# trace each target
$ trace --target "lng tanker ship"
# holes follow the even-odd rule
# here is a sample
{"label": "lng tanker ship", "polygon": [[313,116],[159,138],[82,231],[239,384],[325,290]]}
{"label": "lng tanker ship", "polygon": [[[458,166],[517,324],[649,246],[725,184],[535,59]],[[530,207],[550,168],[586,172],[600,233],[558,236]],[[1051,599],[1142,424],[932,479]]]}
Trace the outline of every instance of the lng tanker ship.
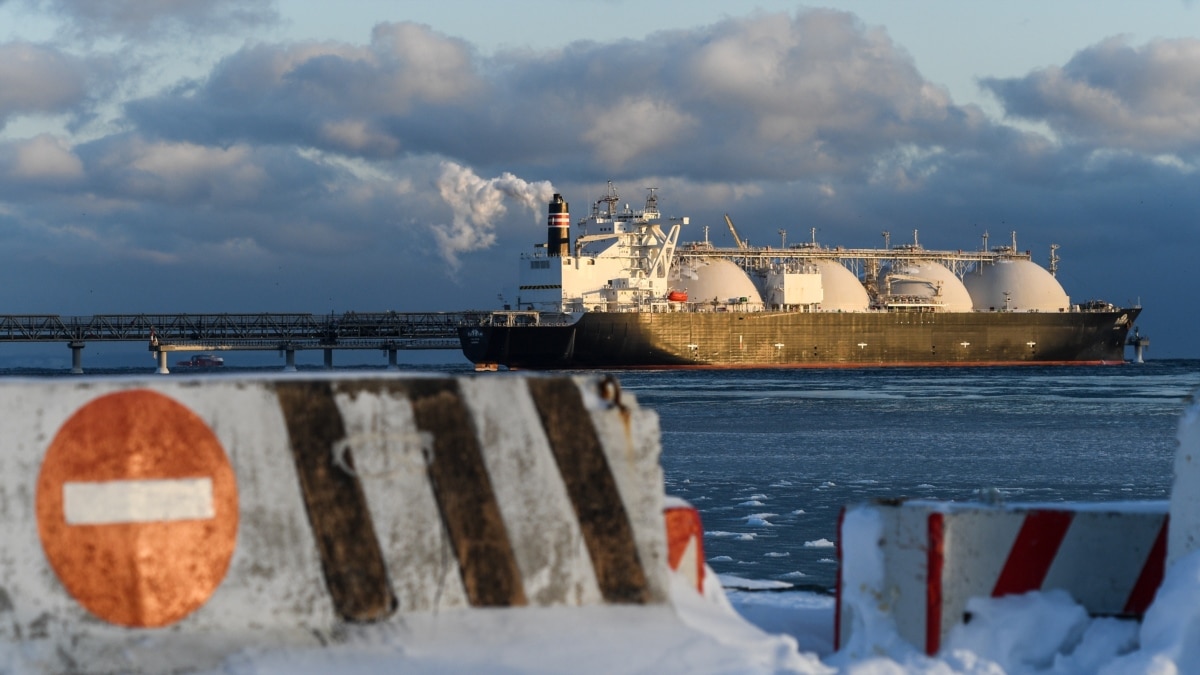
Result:
{"label": "lng tanker ship", "polygon": [[462,352],[481,370],[510,369],[722,368],[910,366],[1123,363],[1125,342],[1141,307],[1120,307],[1096,300],[1074,305],[1054,275],[1057,259],[1052,246],[1049,272],[1012,244],[994,248],[971,252],[926,250],[916,242],[893,247],[886,239],[884,249],[828,248],[814,242],[775,249],[745,245],[727,218],[738,248],[721,249],[705,241],[679,245],[680,226],[689,219],[663,222],[652,188],[643,210],[618,209],[618,196],[610,184],[609,193],[595,203],[571,242],[568,203],[557,193],[550,202],[547,241],[521,257],[516,307],[487,314],[479,324],[459,327]]}

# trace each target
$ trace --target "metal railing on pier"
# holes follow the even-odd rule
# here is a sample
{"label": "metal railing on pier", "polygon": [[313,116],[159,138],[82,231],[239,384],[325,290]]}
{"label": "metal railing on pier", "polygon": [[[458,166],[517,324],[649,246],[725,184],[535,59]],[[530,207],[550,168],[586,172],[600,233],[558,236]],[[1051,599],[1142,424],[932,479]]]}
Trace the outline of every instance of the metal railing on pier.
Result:
{"label": "metal railing on pier", "polygon": [[338,347],[343,348],[378,348],[387,344],[402,349],[443,349],[457,347],[457,327],[465,323],[478,323],[487,312],[368,313],[348,312],[340,314],[319,315],[299,313],[213,314],[113,314],[85,316],[35,315],[0,315],[0,342],[75,342],[150,341],[153,337],[161,344],[189,344],[222,345],[232,349],[271,349],[286,345],[302,348]]}
{"label": "metal railing on pier", "polygon": [[159,372],[168,373],[166,356],[169,352],[192,351],[277,350],[287,356],[287,369],[294,369],[295,351],[321,349],[325,351],[325,366],[332,367],[332,351],[377,349],[388,353],[389,367],[395,367],[397,350],[428,349],[459,349],[457,330],[463,324],[478,325],[488,312],[465,311],[461,312],[416,312],[348,313],[321,315],[298,313],[184,314],[111,314],[87,316],[35,315],[0,315],[0,343],[66,343],[72,351],[72,372],[82,373],[82,351],[88,342],[145,342],[159,363]]}

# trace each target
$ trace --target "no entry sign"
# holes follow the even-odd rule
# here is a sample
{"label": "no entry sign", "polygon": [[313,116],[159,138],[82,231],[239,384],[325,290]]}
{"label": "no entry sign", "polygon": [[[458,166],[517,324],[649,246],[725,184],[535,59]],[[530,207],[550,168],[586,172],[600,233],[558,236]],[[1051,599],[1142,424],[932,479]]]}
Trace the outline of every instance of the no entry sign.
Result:
{"label": "no entry sign", "polygon": [[173,399],[148,389],[105,394],[83,406],[62,425],[45,453],[37,485],[36,508],[40,538],[48,560],[66,590],[90,612],[111,623],[133,627],[160,627],[177,622],[204,604],[224,578],[235,547],[238,525],[238,496],[234,472],[215,434],[199,416]]}

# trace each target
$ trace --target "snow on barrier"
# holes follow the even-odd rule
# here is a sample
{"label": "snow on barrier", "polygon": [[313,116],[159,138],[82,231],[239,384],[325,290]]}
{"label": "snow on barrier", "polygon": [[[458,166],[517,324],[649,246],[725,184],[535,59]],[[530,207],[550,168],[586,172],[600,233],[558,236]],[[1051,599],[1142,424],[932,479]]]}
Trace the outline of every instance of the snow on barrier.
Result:
{"label": "snow on barrier", "polygon": [[320,645],[334,640],[350,624],[387,621],[402,612],[431,612],[455,608],[665,602],[668,586],[657,418],[609,380],[550,377],[459,378],[384,376],[361,378],[273,376],[268,378],[94,379],[5,380],[0,386],[6,443],[0,466],[0,640],[19,645],[28,662],[49,671],[157,671],[214,667],[230,650],[273,644]]}
{"label": "snow on barrier", "polygon": [[[970,619],[965,613],[969,597],[995,597],[1037,590],[1063,589],[1093,615],[1140,616],[1152,601],[1165,571],[1167,520],[1167,502],[1010,506],[919,501],[871,503],[846,509],[839,525],[839,568],[834,641],[840,650],[881,615],[889,617],[899,636],[930,655],[936,654],[951,628]],[[860,636],[868,642],[881,636]]]}

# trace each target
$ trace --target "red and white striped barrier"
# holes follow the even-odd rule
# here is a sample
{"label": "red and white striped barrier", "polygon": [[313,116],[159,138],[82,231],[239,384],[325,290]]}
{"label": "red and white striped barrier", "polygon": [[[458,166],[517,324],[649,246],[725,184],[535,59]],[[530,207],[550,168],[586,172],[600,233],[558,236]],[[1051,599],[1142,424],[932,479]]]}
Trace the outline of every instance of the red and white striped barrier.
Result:
{"label": "red and white striped barrier", "polygon": [[677,497],[667,496],[664,505],[664,514],[668,551],[668,566],[674,571],[684,576],[699,593],[704,594],[705,569],[706,565],[703,546],[703,529],[699,511],[687,501]]}
{"label": "red and white striped barrier", "polygon": [[[1140,616],[1150,604],[1163,577],[1166,554],[1167,502],[1053,506],[998,506],[912,501],[863,505],[846,511],[839,527],[840,564],[835,641],[839,648],[847,643],[863,613],[890,614],[900,636],[930,655],[936,654],[949,630],[965,620],[964,612],[969,597],[995,597],[1037,590],[1063,589],[1093,615]],[[881,566],[846,559],[851,555],[880,560]]]}
{"label": "red and white striped barrier", "polygon": [[0,455],[0,611],[5,639],[21,641],[21,653],[44,670],[147,671],[211,668],[231,649],[272,644],[322,645],[347,624],[385,621],[399,613],[478,607],[664,602],[669,597],[657,420],[609,380],[539,377],[438,378],[383,375],[368,378],[300,377],[4,380],[0,385],[6,447]]}

